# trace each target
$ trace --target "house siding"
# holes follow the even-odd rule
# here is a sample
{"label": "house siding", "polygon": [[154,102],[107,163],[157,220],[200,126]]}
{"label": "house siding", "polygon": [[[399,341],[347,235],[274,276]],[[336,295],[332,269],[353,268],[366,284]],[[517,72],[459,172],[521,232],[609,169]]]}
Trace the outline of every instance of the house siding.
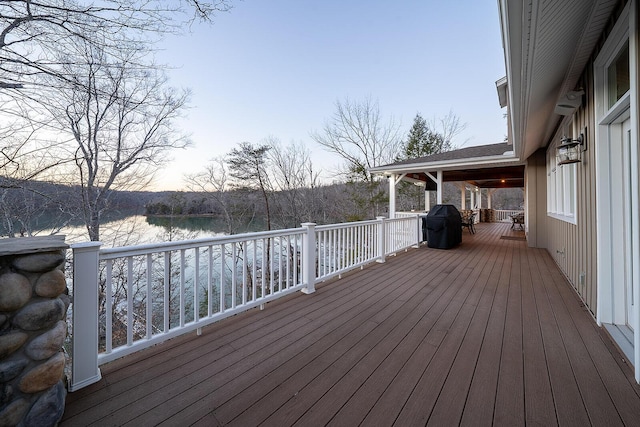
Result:
{"label": "house siding", "polygon": [[[596,219],[596,196],[595,151],[592,146],[595,136],[595,112],[593,63],[597,52],[595,52],[584,71],[578,86],[585,91],[585,103],[571,116],[567,116],[561,123],[551,142],[561,138],[563,129],[573,120],[573,128],[582,131],[586,128],[587,150],[583,153],[582,162],[577,166],[576,181],[576,220],[575,224],[548,216],[546,225],[548,250],[551,255],[592,314],[596,316],[597,296],[596,230],[598,225]],[[539,200],[546,204],[546,195],[544,200]]]}

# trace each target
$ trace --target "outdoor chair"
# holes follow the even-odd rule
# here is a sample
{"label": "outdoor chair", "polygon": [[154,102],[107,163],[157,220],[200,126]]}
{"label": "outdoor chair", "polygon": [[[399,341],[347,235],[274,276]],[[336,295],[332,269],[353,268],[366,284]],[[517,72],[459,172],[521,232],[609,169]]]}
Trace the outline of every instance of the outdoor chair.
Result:
{"label": "outdoor chair", "polygon": [[521,230],[524,230],[524,214],[520,213],[512,215],[511,216],[512,222],[511,229],[515,229],[514,228],[517,224]]}
{"label": "outdoor chair", "polygon": [[475,234],[475,230],[474,226],[475,220],[475,213],[471,213],[471,214],[462,218],[462,222],[461,224],[463,228],[467,228],[469,230],[470,234]]}

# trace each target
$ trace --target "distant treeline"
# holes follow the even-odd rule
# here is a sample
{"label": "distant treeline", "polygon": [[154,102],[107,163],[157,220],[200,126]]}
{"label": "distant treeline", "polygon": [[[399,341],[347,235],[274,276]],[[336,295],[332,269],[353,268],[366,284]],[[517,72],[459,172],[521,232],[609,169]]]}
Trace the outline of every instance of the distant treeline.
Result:
{"label": "distant treeline", "polygon": [[[275,228],[297,227],[303,222],[313,222],[322,224],[369,219],[372,218],[359,202],[357,194],[361,189],[362,184],[334,184],[325,186],[287,191],[274,192],[270,194],[270,202]],[[222,193],[186,192],[163,192],[146,204],[145,214],[150,215],[191,216],[206,215],[223,216],[227,215],[237,218],[264,218],[266,207],[257,190],[241,189]],[[497,190],[492,196],[492,208],[497,209],[522,209],[524,197],[522,188]],[[424,209],[424,194],[420,188],[410,185],[404,191],[399,188],[397,196],[397,206],[399,211],[420,210]],[[451,183],[445,183],[443,202],[460,206],[460,189]],[[377,215],[388,216],[388,184],[382,181],[377,189],[382,193],[377,208]],[[431,194],[433,206],[436,194]]]}
{"label": "distant treeline", "polygon": [[[266,215],[266,206],[261,194],[257,190],[241,188],[225,192],[141,191],[111,191],[101,212],[101,219],[106,221],[131,215],[170,216],[215,216],[227,224],[227,232],[232,233],[242,231],[248,222],[261,223]],[[28,235],[30,230],[55,229],[70,225],[84,225],[80,187],[37,181],[19,182],[0,179],[0,233],[5,236],[11,231],[16,235]],[[361,183],[346,184],[341,183],[321,186],[269,193],[269,203],[274,228],[298,227],[302,222],[313,222],[322,224],[371,219],[372,214],[369,206],[363,206],[358,197],[362,192],[372,190],[363,188]],[[397,210],[422,210],[424,205],[424,192],[412,185],[397,191]],[[523,191],[519,189],[497,190],[492,197],[492,206],[496,209],[521,209],[523,202]],[[387,182],[379,182],[376,188],[380,195],[374,214],[388,216],[387,191]],[[460,206],[460,190],[454,185],[445,182],[444,202]],[[431,194],[432,206],[435,202],[435,195]]]}

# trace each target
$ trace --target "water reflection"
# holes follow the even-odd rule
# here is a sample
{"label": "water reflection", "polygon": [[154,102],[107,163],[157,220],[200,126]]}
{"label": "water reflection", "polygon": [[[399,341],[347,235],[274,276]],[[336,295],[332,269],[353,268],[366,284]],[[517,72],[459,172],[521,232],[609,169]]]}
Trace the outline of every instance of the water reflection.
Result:
{"label": "water reflection", "polygon": [[[227,224],[222,217],[181,217],[131,215],[127,216],[113,216],[104,221],[100,229],[100,239],[103,247],[115,247],[167,241],[185,240],[218,235],[228,234]],[[54,234],[67,236],[65,241],[69,244],[89,241],[88,232],[83,224],[69,224],[61,228],[42,228],[32,233],[39,236]],[[239,233],[265,230],[265,225],[260,221],[255,220],[241,225],[235,232]]]}
{"label": "water reflection", "polygon": [[[167,229],[177,228],[190,231],[207,232],[211,232],[215,234],[228,233],[228,225],[224,218],[219,216],[195,217],[182,217],[160,216],[146,216],[146,222],[150,225],[160,227]],[[239,233],[265,230],[266,225],[261,221],[254,220],[241,225],[238,229],[233,231]]]}

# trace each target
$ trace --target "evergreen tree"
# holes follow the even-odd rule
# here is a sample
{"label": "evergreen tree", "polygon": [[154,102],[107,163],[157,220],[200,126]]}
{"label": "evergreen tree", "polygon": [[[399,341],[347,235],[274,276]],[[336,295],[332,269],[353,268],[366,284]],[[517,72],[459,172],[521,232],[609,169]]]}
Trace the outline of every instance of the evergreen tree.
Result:
{"label": "evergreen tree", "polygon": [[409,159],[422,157],[450,150],[450,142],[446,141],[443,135],[433,130],[425,119],[417,112],[412,126],[409,132],[406,142],[404,143],[400,159]]}

